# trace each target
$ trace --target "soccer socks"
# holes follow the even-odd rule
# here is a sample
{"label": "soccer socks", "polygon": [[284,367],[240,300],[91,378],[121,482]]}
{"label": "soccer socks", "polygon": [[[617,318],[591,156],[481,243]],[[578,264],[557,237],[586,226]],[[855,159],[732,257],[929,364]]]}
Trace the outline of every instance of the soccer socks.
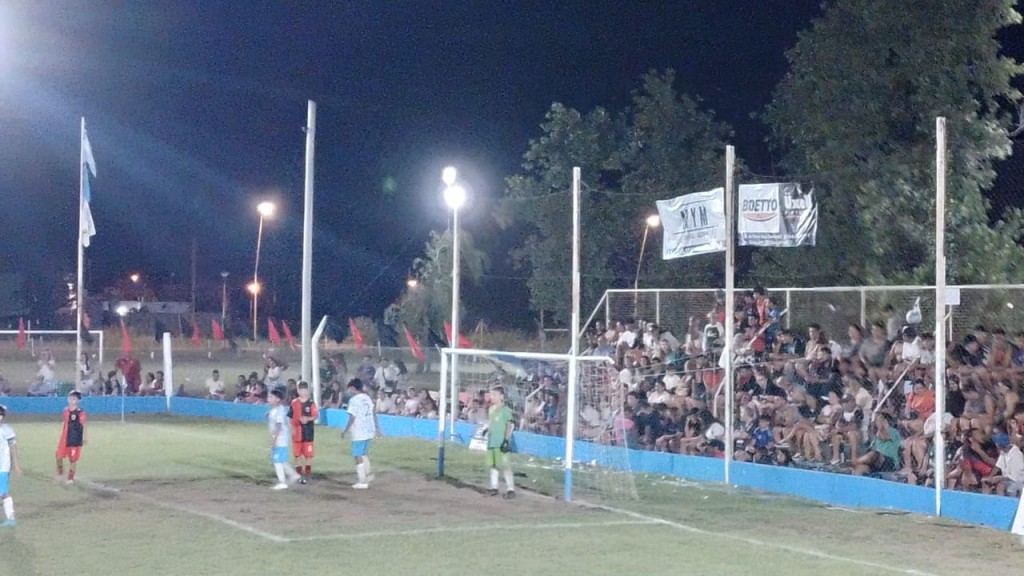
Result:
{"label": "soccer socks", "polygon": [[75,476],[75,470],[72,466],[72,468],[69,468],[68,475],[68,481],[73,481]]}
{"label": "soccer socks", "polygon": [[366,474],[368,478],[372,476],[372,474],[373,476],[371,463],[368,457],[363,456],[363,462],[365,466],[365,468]]}
{"label": "soccer socks", "polygon": [[[504,478],[507,486],[507,490],[511,492],[515,490],[513,479],[513,471],[509,468],[503,471]],[[491,482],[497,487],[497,481],[496,479]],[[493,475],[496,476],[497,471],[493,471]]]}
{"label": "soccer socks", "polygon": [[275,463],[274,466],[275,471],[279,484],[286,484],[285,468],[284,464],[280,463]]}
{"label": "soccer socks", "polygon": [[304,468],[304,475],[308,478],[312,477],[311,476],[311,466],[310,464],[306,464]]}
{"label": "soccer socks", "polygon": [[366,463],[356,463],[356,469],[358,481],[359,484],[365,484],[367,475],[367,467],[368,467]]}
{"label": "soccer socks", "polygon": [[15,518],[14,508],[13,501],[12,497],[9,496],[3,499],[3,509],[7,520],[14,520]]}
{"label": "soccer socks", "polygon": [[491,490],[497,490],[499,486],[499,471],[495,468],[490,468],[490,486]]}

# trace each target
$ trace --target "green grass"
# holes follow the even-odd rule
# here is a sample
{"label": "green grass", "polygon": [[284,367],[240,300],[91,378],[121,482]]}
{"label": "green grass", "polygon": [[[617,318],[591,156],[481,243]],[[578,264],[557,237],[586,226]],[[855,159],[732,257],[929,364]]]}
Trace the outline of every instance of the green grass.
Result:
{"label": "green grass", "polygon": [[[434,481],[436,447],[430,442],[393,438],[380,439],[372,449],[378,479],[371,491],[359,492],[348,487],[354,478],[347,442],[335,430],[319,429],[315,483],[281,493],[272,493],[267,434],[263,425],[166,417],[129,417],[129,423],[94,418],[79,470],[80,483],[72,488],[53,484],[53,452],[59,427],[56,418],[28,420],[15,414],[10,421],[17,431],[25,476],[12,478],[19,527],[0,532],[0,575],[120,574],[265,574],[337,572],[347,574],[760,574],[817,575],[931,574],[1018,573],[1024,553],[1011,535],[917,516],[836,510],[800,500],[655,477],[634,478],[639,500],[611,498],[601,503],[621,511],[572,506],[538,494],[561,494],[561,474],[556,465],[517,457],[518,482],[528,490],[514,502],[485,498],[478,490],[486,481],[481,455],[452,447],[446,453],[451,482]],[[582,483],[629,486],[629,478],[592,472],[576,474]]]}

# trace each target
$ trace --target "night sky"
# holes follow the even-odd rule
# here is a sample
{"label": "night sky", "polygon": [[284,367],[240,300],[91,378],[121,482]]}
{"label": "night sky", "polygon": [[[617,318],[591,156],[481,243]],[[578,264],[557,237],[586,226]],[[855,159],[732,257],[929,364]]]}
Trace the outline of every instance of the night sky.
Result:
{"label": "night sky", "polygon": [[[491,212],[502,191],[504,177],[515,172],[547,109],[555,100],[584,111],[599,105],[621,110],[647,69],[676,68],[679,90],[698,97],[734,128],[738,154],[758,173],[773,170],[762,127],[750,115],[761,110],[786,69],[784,52],[819,11],[818,1],[683,2],[369,2],[70,2],[10,0],[0,3],[0,271],[21,271],[32,280],[74,271],[77,218],[79,118],[85,115],[98,168],[91,205],[98,232],[88,253],[87,287],[94,292],[136,271],[152,282],[189,282],[192,238],[198,243],[199,301],[219,304],[220,270],[230,271],[235,300],[241,307],[244,278],[251,275],[260,200],[279,202],[280,217],[267,223],[260,276],[278,293],[276,316],[297,319],[299,313],[305,100],[318,101],[314,314],[378,316],[401,293],[411,260],[421,253],[429,231],[444,229],[449,215],[441,197],[440,169],[456,164],[474,195],[462,222],[485,248],[506,248],[511,239],[495,233]],[[482,288],[467,288],[467,301],[487,290],[513,310],[526,307],[525,291],[509,278],[518,274],[499,256]]]}

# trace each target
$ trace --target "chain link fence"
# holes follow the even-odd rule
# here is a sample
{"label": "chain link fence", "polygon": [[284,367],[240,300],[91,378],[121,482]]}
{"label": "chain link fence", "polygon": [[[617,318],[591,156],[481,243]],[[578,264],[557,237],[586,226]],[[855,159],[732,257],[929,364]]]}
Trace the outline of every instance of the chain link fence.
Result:
{"label": "chain link fence", "polygon": [[[876,321],[886,321],[890,315],[898,317],[900,325],[905,322],[906,313],[918,305],[921,312],[921,330],[932,331],[935,325],[935,292],[932,286],[881,286],[873,287],[769,288],[765,291],[773,300],[779,310],[789,310],[782,322],[784,326],[802,330],[812,323],[819,324],[829,337],[837,340],[845,339],[849,324],[867,326]],[[723,296],[719,289],[616,289],[607,291],[584,327],[589,329],[595,321],[610,323],[632,319],[638,322],[655,322],[663,329],[678,335],[686,334],[690,318],[695,316],[704,321]],[[989,329],[1001,328],[1010,333],[1024,330],[1024,285],[972,285],[948,287],[947,295],[947,329],[950,340],[960,339],[978,324]],[[887,305],[894,310],[890,313],[885,312]]]}

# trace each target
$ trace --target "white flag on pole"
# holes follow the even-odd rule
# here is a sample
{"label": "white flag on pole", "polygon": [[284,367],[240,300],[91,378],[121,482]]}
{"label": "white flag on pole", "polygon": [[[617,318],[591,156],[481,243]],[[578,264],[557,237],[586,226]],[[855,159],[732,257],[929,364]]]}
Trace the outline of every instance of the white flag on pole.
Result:
{"label": "white flag on pole", "polygon": [[673,259],[708,253],[725,251],[725,231],[724,188],[717,188],[710,191],[693,193],[666,200],[660,200],[656,202],[663,229],[663,259]]}
{"label": "white flag on pole", "polygon": [[90,143],[83,124],[81,143],[81,167],[80,165],[82,183],[80,220],[81,240],[82,246],[86,247],[90,246],[91,237],[95,235],[96,231],[90,207],[91,197],[91,192],[89,178],[96,176],[96,167]]}

